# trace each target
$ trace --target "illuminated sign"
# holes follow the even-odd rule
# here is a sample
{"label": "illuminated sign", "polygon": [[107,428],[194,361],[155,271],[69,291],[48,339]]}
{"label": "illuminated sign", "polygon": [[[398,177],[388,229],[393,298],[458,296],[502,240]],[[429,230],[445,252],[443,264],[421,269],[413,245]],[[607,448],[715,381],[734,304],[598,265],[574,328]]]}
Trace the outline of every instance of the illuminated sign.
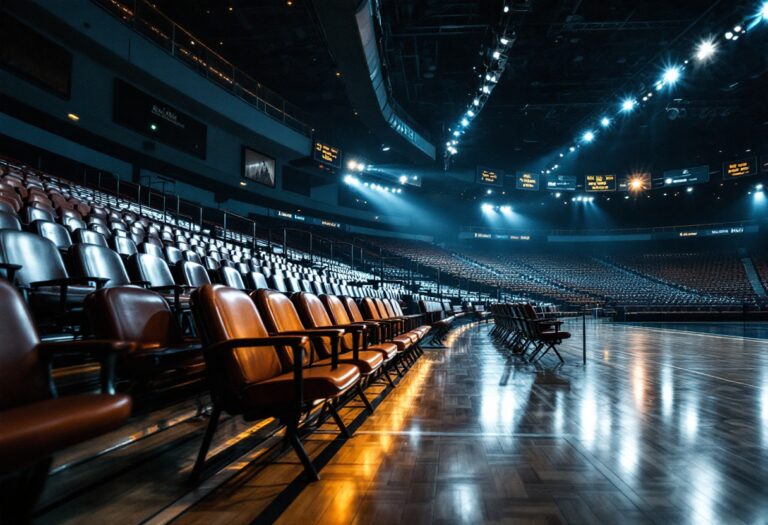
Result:
{"label": "illuminated sign", "polygon": [[487,185],[500,186],[502,185],[502,176],[497,170],[493,170],[485,168],[477,168],[476,177],[476,182]]}
{"label": "illuminated sign", "polygon": [[314,160],[316,161],[337,169],[341,169],[341,151],[340,149],[326,144],[319,141],[315,141],[314,146]]}
{"label": "illuminated sign", "polygon": [[577,187],[577,183],[576,176],[564,175],[548,175],[546,178],[546,185],[548,190],[557,191],[576,191]]}
{"label": "illuminated sign", "polygon": [[736,179],[753,176],[758,173],[758,166],[757,157],[752,157],[747,159],[731,162],[724,163],[723,168],[723,173],[724,179]]}
{"label": "illuminated sign", "polygon": [[587,175],[585,178],[585,188],[587,192],[612,192],[617,190],[617,182],[616,175],[610,174],[612,175]]}
{"label": "illuminated sign", "polygon": [[475,238],[487,239],[491,239],[492,237],[492,235],[490,234],[480,233],[476,233],[474,234]]}
{"label": "illuminated sign", "polygon": [[709,182],[709,166],[704,165],[696,167],[665,171],[662,177],[653,179],[653,188],[664,188],[681,186],[686,185],[699,184]]}
{"label": "illuminated sign", "polygon": [[520,190],[533,191],[538,191],[540,183],[540,175],[536,173],[526,173],[522,172],[517,174],[516,179],[516,189]]}
{"label": "illuminated sign", "polygon": [[324,226],[334,228],[340,228],[341,226],[339,223],[331,221],[325,220],[321,220],[321,225]]}

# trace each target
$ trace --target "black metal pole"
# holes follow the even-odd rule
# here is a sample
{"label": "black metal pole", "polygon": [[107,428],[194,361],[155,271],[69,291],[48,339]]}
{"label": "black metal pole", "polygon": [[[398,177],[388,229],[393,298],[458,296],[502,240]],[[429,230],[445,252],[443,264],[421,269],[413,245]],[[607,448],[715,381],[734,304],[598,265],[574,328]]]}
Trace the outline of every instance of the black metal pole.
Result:
{"label": "black metal pole", "polygon": [[582,323],[582,337],[583,363],[585,366],[587,362],[586,345],[586,318],[587,308],[586,303],[583,308]]}

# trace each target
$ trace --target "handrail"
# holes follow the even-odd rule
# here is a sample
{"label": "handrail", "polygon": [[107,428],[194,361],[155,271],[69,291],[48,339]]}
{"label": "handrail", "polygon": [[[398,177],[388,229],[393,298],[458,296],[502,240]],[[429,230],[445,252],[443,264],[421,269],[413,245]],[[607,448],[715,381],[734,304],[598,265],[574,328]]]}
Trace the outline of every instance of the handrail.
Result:
{"label": "handrail", "polygon": [[91,0],[96,4],[126,23],[135,31],[143,35],[205,77],[272,118],[311,138],[314,130],[307,122],[307,115],[296,106],[288,102],[280,95],[266,87],[239,69],[161,12],[153,5],[146,0]]}

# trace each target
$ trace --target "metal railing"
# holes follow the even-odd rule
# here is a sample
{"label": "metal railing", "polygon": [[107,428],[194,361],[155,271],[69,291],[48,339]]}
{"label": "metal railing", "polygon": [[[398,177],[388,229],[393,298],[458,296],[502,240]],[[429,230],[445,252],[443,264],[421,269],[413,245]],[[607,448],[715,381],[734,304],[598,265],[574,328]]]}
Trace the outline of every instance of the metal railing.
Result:
{"label": "metal railing", "polygon": [[122,20],[132,28],[205,77],[265,114],[308,137],[312,137],[314,130],[307,122],[307,115],[296,106],[288,102],[280,95],[269,89],[236,67],[161,12],[146,0],[91,0],[96,4]]}

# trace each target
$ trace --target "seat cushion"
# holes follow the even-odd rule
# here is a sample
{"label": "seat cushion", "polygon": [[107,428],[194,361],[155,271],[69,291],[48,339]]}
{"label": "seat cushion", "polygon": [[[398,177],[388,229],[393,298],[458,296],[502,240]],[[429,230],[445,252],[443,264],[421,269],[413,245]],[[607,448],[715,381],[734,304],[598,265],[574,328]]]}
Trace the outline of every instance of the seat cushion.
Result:
{"label": "seat cushion", "polygon": [[101,395],[82,395],[62,397],[24,405],[0,413],[0,474],[8,473],[49,456],[54,452],[95,437],[119,427],[129,417],[131,410],[131,401],[129,396],[120,394],[115,396]]}
{"label": "seat cushion", "polygon": [[402,335],[391,338],[391,342],[397,346],[398,352],[403,352],[410,348],[413,344],[411,338],[405,335]]}
{"label": "seat cushion", "polygon": [[[30,294],[30,305],[33,310],[39,310],[58,307],[61,300],[61,288],[57,286],[44,286],[31,289]],[[82,305],[87,295],[96,290],[92,287],[76,285],[67,287],[67,292],[65,306],[69,308]]]}
{"label": "seat cushion", "polygon": [[[343,353],[339,355],[339,363],[352,364],[359,368],[361,375],[368,375],[376,371],[383,364],[384,360],[383,354],[378,351],[374,351],[370,350],[358,351],[358,359],[354,359],[352,352]],[[327,358],[317,362],[314,366],[329,366],[331,363],[331,358]]]}
{"label": "seat cushion", "polygon": [[[330,365],[308,367],[303,370],[303,393],[305,402],[338,397],[356,384],[360,377],[360,371],[356,366],[349,364],[340,364],[336,369],[332,369]],[[294,377],[293,372],[288,372],[258,383],[254,383],[246,386],[243,391],[242,398],[245,405],[252,407],[264,407],[274,405],[289,405],[293,397],[294,387]]]}
{"label": "seat cushion", "polygon": [[368,346],[368,351],[376,351],[381,353],[383,357],[384,361],[388,361],[397,355],[397,345],[393,343],[381,343],[377,344]]}
{"label": "seat cushion", "polygon": [[556,341],[568,339],[572,336],[569,332],[543,332],[539,334],[539,339],[546,342]]}

